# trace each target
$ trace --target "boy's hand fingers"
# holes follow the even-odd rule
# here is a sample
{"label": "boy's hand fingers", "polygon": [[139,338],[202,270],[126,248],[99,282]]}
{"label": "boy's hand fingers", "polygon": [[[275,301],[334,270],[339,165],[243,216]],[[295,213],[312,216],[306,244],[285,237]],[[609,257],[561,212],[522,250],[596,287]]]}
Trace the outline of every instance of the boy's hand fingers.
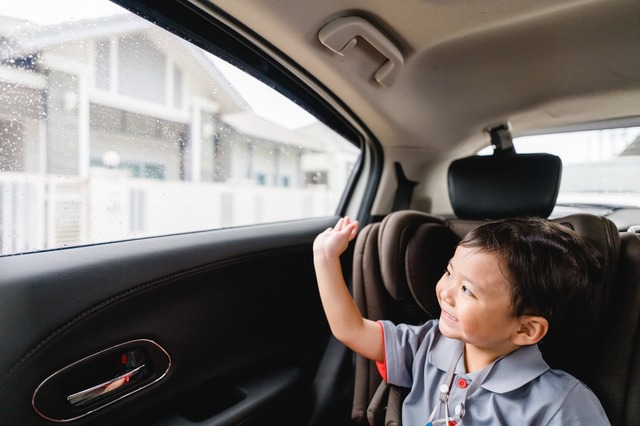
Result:
{"label": "boy's hand fingers", "polygon": [[352,224],[353,226],[350,237],[351,239],[355,237],[357,233],[359,225],[360,224],[356,221],[352,222]]}

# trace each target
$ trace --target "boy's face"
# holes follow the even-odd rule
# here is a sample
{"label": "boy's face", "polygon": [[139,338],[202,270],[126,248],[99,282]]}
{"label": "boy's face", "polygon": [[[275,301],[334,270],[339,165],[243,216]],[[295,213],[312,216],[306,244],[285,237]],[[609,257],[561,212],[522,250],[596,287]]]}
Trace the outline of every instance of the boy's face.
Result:
{"label": "boy's face", "polygon": [[443,335],[466,342],[468,351],[470,345],[489,356],[500,356],[508,354],[518,347],[513,343],[512,337],[519,327],[518,320],[512,313],[510,297],[510,285],[502,272],[499,262],[493,254],[482,252],[477,248],[459,246],[449,263],[446,271],[436,286],[437,297],[442,311],[438,325]]}

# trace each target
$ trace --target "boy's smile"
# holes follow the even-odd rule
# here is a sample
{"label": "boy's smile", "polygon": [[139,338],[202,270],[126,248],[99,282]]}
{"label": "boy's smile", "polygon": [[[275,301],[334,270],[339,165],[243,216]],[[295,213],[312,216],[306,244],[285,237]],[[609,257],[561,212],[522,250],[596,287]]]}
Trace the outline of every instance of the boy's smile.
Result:
{"label": "boy's smile", "polygon": [[439,324],[440,331],[447,337],[465,342],[465,359],[468,371],[474,371],[513,351],[519,347],[513,340],[520,326],[519,318],[513,317],[510,296],[510,284],[504,274],[496,256],[478,249],[459,246],[436,287],[437,296],[442,311]]}
{"label": "boy's smile", "polygon": [[445,321],[450,321],[455,323],[459,322],[457,319],[447,312],[443,310],[442,312],[442,316],[443,316]]}

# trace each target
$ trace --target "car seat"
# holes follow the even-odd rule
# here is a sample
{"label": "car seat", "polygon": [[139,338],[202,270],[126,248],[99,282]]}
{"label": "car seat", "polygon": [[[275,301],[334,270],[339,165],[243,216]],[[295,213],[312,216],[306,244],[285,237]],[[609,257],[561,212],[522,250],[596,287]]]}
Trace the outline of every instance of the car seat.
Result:
{"label": "car seat", "polygon": [[590,349],[597,357],[596,365],[587,377],[587,382],[600,399],[612,425],[636,425],[640,417],[640,234],[628,231],[620,233],[619,259],[614,283],[609,294],[608,307],[600,335],[593,342]]}
{"label": "car seat", "polygon": [[[454,161],[449,168],[448,179],[450,198],[454,213],[453,217],[437,216],[418,211],[404,210],[390,213],[379,222],[369,224],[361,230],[354,247],[353,290],[354,300],[364,316],[373,320],[387,319],[396,322],[418,324],[438,316],[440,311],[435,295],[435,286],[455,250],[456,245],[466,233],[486,220],[526,215],[548,217],[554,207],[559,187],[561,164],[557,157],[547,154],[522,154],[511,153],[491,156],[469,157]],[[602,362],[593,350],[593,337],[600,335],[620,253],[619,233],[613,221],[594,215],[578,214],[555,219],[586,237],[602,256],[606,268],[602,281],[594,284],[594,302],[584,310],[590,320],[587,329],[589,335],[551,335],[539,344],[543,355],[552,367],[570,372],[598,391],[606,392],[609,382],[601,383],[602,378],[594,371]],[[388,385],[382,381],[374,363],[356,354],[354,393],[352,417],[356,422],[380,425],[400,424],[400,409],[402,401],[408,390]]]}

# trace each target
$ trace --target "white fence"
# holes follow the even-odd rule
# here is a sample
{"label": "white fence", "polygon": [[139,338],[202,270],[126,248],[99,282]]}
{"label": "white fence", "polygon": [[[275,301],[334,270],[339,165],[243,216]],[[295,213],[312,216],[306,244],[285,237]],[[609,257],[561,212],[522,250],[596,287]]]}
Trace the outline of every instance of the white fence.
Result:
{"label": "white fence", "polygon": [[341,193],[331,193],[326,186],[320,185],[308,188],[292,188],[261,186],[248,182],[226,183],[197,183],[191,182],[135,179],[120,171],[96,170],[89,179],[18,173],[0,173],[0,254],[6,254],[151,236],[295,219],[334,214]]}

